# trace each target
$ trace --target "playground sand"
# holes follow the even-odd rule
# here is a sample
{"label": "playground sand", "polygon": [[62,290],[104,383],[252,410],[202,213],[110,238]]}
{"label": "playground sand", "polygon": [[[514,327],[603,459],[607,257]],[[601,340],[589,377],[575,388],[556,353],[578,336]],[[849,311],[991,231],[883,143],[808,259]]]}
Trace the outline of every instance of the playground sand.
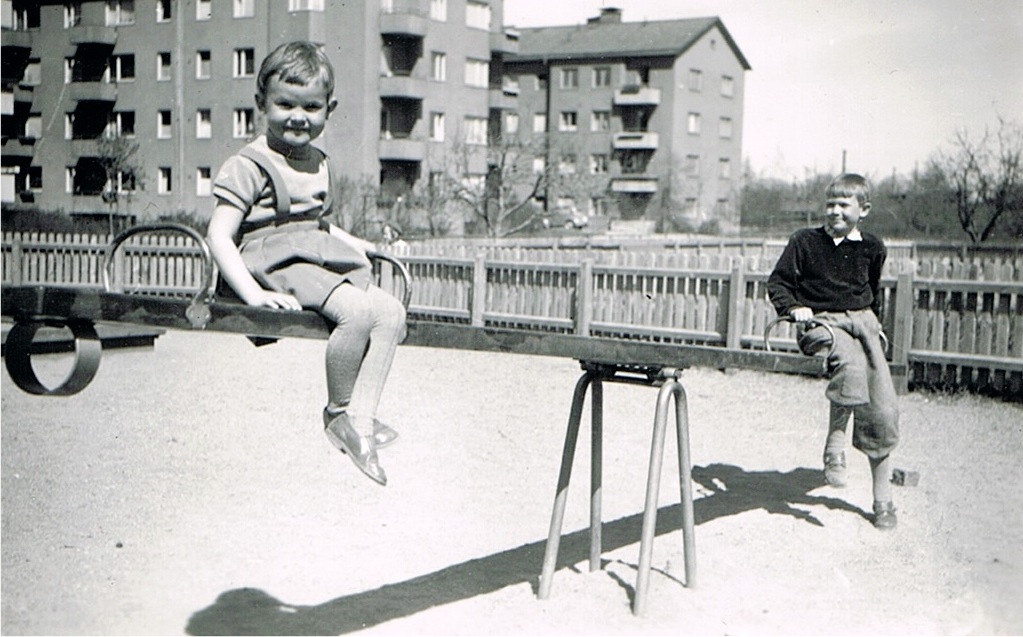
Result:
{"label": "playground sand", "polygon": [[88,634],[678,635],[1022,634],[1023,625],[1023,408],[978,396],[902,395],[903,440],[893,464],[920,477],[918,485],[894,487],[900,526],[885,534],[870,526],[870,476],[864,456],[851,451],[848,488],[825,487],[818,471],[827,412],[821,379],[692,368],[683,374],[690,410],[696,500],[696,581],[686,588],[673,439],[669,436],[660,493],[660,511],[646,615],[631,614],[656,389],[605,384],[602,569],[588,571],[589,432],[585,418],[550,599],[536,597],[572,392],[580,373],[578,363],[566,359],[400,347],[379,415],[402,433],[397,445],[380,453],[390,481],[384,489],[367,480],[322,435],[323,342],[294,339],[257,349],[238,336],[170,332],[149,349],[106,352],[96,380],[82,393],[68,398],[28,397],[2,376],[2,634]]}

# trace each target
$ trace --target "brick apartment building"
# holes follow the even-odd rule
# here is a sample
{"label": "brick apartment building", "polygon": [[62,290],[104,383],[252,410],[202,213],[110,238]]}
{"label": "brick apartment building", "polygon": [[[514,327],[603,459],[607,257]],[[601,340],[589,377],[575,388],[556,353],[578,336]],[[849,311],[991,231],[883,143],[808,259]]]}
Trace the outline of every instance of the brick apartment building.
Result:
{"label": "brick apartment building", "polygon": [[[516,30],[503,26],[503,0],[273,0],[2,0],[2,197],[5,206],[102,213],[113,208],[110,191],[118,191],[116,209],[141,221],[179,212],[210,214],[212,180],[223,160],[261,130],[252,98],[260,60],[279,43],[299,39],[321,42],[336,68],[338,106],[318,144],[330,154],[336,175],[373,184],[384,203],[451,168],[450,155],[456,147],[473,149],[462,176],[482,178],[487,172],[486,144],[502,129],[516,125],[519,135],[541,130],[564,143],[551,145],[551,153],[563,154],[567,144],[586,153],[576,158],[599,181],[593,197],[579,208],[616,217],[656,219],[672,206],[697,220],[738,218],[736,196],[740,176],[743,72],[748,66],[719,19],[627,23],[616,10],[606,10],[586,25]],[[110,183],[104,170],[101,139],[114,137],[137,142],[144,185],[123,176]],[[557,201],[560,193],[546,193],[548,202]],[[552,155],[542,161],[565,161]]]}

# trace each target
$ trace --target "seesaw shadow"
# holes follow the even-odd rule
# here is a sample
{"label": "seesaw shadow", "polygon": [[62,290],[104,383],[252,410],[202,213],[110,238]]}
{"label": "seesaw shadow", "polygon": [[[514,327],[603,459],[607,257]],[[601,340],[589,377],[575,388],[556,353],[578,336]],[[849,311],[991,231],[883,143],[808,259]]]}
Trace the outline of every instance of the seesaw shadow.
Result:
{"label": "seesaw shadow", "polygon": [[[412,615],[430,608],[494,592],[509,586],[530,582],[535,594],[546,541],[542,540],[461,563],[415,578],[363,592],[337,598],[315,606],[291,606],[258,589],[242,588],[225,592],[210,606],[198,611],[189,619],[185,632],[194,635],[334,635],[356,631],[391,620]],[[704,467],[693,467],[693,481],[711,493],[696,500],[694,507],[696,524],[757,509],[774,514],[791,516],[816,526],[824,526],[821,521],[796,505],[820,506],[868,517],[865,511],[842,500],[809,494],[824,483],[819,469],[798,468],[785,473],[774,471],[748,472],[734,465],[715,464]],[[604,523],[602,548],[605,553],[639,542],[643,515],[639,513]],[[557,565],[560,569],[588,559],[589,549],[588,529],[584,529],[562,536]],[[656,535],[664,535],[681,529],[681,506],[674,505],[659,509]],[[630,586],[620,581],[629,596],[633,594]]]}

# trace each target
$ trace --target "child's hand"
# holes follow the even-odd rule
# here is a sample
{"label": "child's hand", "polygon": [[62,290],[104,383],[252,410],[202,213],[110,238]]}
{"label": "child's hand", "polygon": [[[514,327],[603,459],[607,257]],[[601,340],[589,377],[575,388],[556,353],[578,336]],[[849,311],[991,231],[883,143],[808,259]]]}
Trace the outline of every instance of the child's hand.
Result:
{"label": "child's hand", "polygon": [[253,298],[245,300],[250,305],[278,309],[282,309],[296,311],[303,309],[297,299],[292,295],[265,290],[259,290]]}
{"label": "child's hand", "polygon": [[814,315],[812,309],[805,307],[797,307],[790,309],[789,314],[794,321],[799,322],[805,322],[813,319]]}

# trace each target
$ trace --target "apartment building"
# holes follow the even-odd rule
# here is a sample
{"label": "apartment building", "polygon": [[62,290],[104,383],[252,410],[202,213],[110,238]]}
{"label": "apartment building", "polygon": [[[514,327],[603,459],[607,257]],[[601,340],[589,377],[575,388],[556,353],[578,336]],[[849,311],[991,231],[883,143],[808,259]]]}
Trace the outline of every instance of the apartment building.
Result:
{"label": "apartment building", "polygon": [[[537,165],[557,165],[585,179],[589,193],[544,192],[547,207],[570,201],[582,210],[623,219],[665,220],[682,215],[697,225],[710,221],[737,223],[741,160],[743,73],[749,66],[722,23],[716,18],[633,23],[623,21],[620,10],[607,9],[584,25],[516,30],[503,26],[503,0],[7,0],[0,0],[2,63],[2,163],[0,181],[4,206],[86,213],[118,212],[142,221],[180,212],[208,215],[212,210],[212,181],[220,164],[262,129],[252,98],[259,63],[271,49],[288,40],[306,39],[322,44],[335,66],[338,106],[318,143],[331,157],[335,175],[370,185],[383,205],[443,174],[482,183],[488,174],[487,146],[499,135],[544,133],[552,139],[548,156],[537,157]],[[139,147],[131,162],[141,169],[110,176],[110,157],[117,157],[119,140]]]}
{"label": "apartment building", "polygon": [[549,136],[548,156],[536,159],[538,168],[547,165],[586,176],[591,183],[583,201],[570,189],[548,193],[548,205],[575,205],[578,209],[626,220],[645,220],[664,227],[699,227],[711,222],[726,231],[738,227],[741,177],[744,74],[751,67],[718,17],[658,21],[626,22],[617,8],[606,8],[583,25],[520,29],[519,53],[507,59],[504,71],[518,80],[517,118],[521,135],[542,134]]}
{"label": "apartment building", "polygon": [[[339,105],[318,143],[330,155],[335,174],[373,183],[383,200],[392,199],[444,166],[452,145],[462,141],[482,150],[466,170],[485,175],[485,151],[492,110],[512,106],[500,88],[502,57],[515,51],[516,37],[502,28],[503,0],[272,0],[2,0],[2,195],[5,206],[85,212],[116,208],[141,220],[178,212],[212,212],[211,183],[221,162],[260,131],[261,122],[253,100],[258,65],[268,52],[285,41],[304,39],[322,44],[335,66]],[[110,180],[104,162],[112,155],[110,139],[125,139],[138,144],[137,157],[145,183],[124,174]]]}

